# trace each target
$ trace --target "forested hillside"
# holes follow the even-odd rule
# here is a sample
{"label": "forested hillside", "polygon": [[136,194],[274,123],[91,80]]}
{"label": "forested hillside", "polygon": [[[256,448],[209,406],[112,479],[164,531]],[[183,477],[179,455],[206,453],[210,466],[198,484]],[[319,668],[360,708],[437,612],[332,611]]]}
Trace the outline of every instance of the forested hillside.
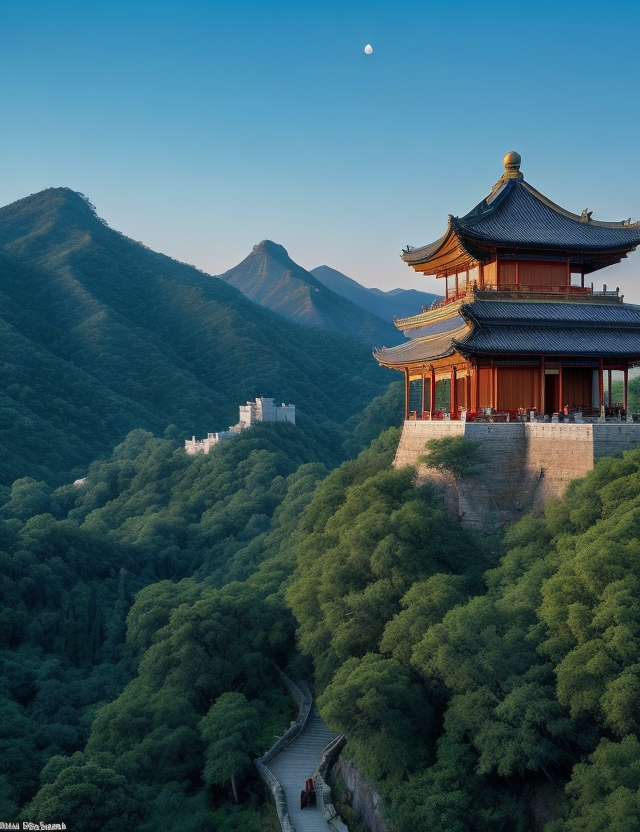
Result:
{"label": "forested hillside", "polygon": [[321,710],[332,727],[348,732],[346,751],[386,798],[388,815],[398,832],[419,829],[441,832],[540,830],[563,832],[637,829],[640,825],[640,754],[638,704],[640,656],[639,555],[640,451],[633,451],[622,460],[603,459],[585,479],[573,482],[562,500],[549,506],[543,518],[526,517],[506,532],[501,561],[487,571],[482,546],[452,530],[408,488],[410,473],[382,471],[322,514],[331,477],[319,486],[305,517],[319,516],[311,536],[297,548],[298,567],[286,594],[298,621],[298,645],[313,660]]}
{"label": "forested hillside", "polygon": [[318,332],[289,322],[250,301],[226,283],[152,251],[105,226],[83,196],[62,187],[41,192],[0,209],[0,487],[26,474],[55,486],[82,473],[82,466],[114,447],[131,429],[142,428],[160,433],[173,423],[181,436],[200,435],[237,423],[238,405],[260,394],[295,403],[306,431],[325,448],[325,462],[335,464],[342,459],[333,452],[348,437],[343,424],[387,387],[393,376],[371,360],[371,345],[341,333]]}
{"label": "forested hillside", "polygon": [[[0,816],[76,820],[72,829],[131,830],[275,830],[273,810],[251,764],[292,719],[292,708],[274,666],[309,679],[328,724],[348,734],[346,753],[377,786],[391,831],[427,829],[437,832],[635,830],[640,822],[638,538],[640,450],[602,461],[539,518],[526,516],[499,540],[475,539],[446,521],[437,497],[428,489],[415,489],[412,469],[392,470],[398,429],[386,431],[363,453],[329,473],[298,425],[260,425],[207,456],[187,457],[177,441],[136,430],[106,459],[90,466],[85,487],[50,488],[46,483],[21,478],[0,510],[0,547],[2,555]],[[397,386],[353,422],[353,450],[402,415]]]}
{"label": "forested hillside", "polygon": [[[253,773],[252,755],[264,751],[289,724],[293,706],[273,668],[295,662],[294,621],[282,598],[281,585],[296,565],[290,551],[301,513],[327,471],[321,460],[325,451],[302,428],[285,423],[257,425],[208,455],[187,456],[176,438],[159,439],[138,428],[107,459],[90,465],[85,485],[56,488],[32,478],[17,479],[0,511],[0,713],[0,818],[12,818],[27,804],[25,818],[73,819],[72,829],[152,829],[160,820],[166,829],[260,829],[273,811]],[[207,748],[216,743],[215,725],[246,720],[247,732],[233,779],[240,803],[236,808],[225,771],[216,773]],[[351,451],[356,453],[386,424],[399,423],[401,391],[397,384],[352,421]],[[174,613],[180,609],[179,635],[170,635]]]}

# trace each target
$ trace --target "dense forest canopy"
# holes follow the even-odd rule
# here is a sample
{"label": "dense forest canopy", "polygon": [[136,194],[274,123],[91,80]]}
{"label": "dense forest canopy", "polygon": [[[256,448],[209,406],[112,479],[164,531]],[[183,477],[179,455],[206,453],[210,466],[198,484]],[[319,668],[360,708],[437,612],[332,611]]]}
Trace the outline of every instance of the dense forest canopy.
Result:
{"label": "dense forest canopy", "polygon": [[[85,487],[51,487],[25,478],[15,483],[1,511],[2,587],[2,816],[74,817],[82,829],[183,830],[278,829],[251,762],[287,727],[294,710],[274,667],[286,667],[314,683],[319,708],[331,726],[348,734],[346,753],[376,785],[391,830],[427,828],[436,832],[632,830],[640,823],[638,547],[640,450],[601,462],[540,517],[526,516],[505,532],[496,561],[494,540],[478,539],[447,523],[435,493],[414,487],[412,470],[390,468],[399,433],[391,428],[356,458],[328,473],[296,425],[261,425],[208,455],[189,459],[175,441],[135,430],[107,459],[90,466]],[[364,412],[353,434],[367,434],[399,412],[397,389]]]}
{"label": "dense forest canopy", "polygon": [[[175,829],[257,829],[272,822],[272,810],[254,773],[253,762],[289,724],[294,708],[275,670],[295,660],[295,622],[283,599],[282,585],[296,564],[291,548],[298,535],[298,522],[318,483],[327,476],[322,443],[298,425],[260,423],[207,455],[187,456],[171,429],[163,439],[138,428],[105,459],[92,463],[81,486],[53,487],[25,476],[15,481],[0,509],[1,608],[0,641],[2,731],[0,735],[0,817],[15,817],[26,804],[25,817],[73,818],[77,829],[146,829],[174,814]],[[386,424],[399,421],[401,388],[396,384],[351,421],[350,447],[356,453]],[[225,713],[233,713],[260,730],[243,732],[230,777],[216,765],[217,750],[234,740],[215,732]],[[81,788],[94,797],[83,797],[83,810],[72,797]]]}

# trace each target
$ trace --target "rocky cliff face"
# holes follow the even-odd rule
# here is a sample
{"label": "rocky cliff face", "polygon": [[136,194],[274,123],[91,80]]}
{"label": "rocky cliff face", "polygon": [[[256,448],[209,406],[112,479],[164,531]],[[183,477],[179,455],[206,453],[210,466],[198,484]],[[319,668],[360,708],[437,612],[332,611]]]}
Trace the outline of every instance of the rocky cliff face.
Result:
{"label": "rocky cliff face", "polygon": [[332,768],[330,774],[330,780],[335,799],[353,810],[358,816],[360,821],[369,832],[389,832],[379,810],[379,797],[372,785],[366,780],[352,762],[340,756]]}
{"label": "rocky cliff face", "polygon": [[459,435],[482,442],[482,458],[475,475],[456,480],[451,474],[419,466],[418,482],[430,482],[441,491],[445,510],[449,518],[477,531],[492,532],[506,522],[518,519],[524,511],[539,510],[550,500],[561,497],[570,480],[583,476],[592,469],[596,460],[605,456],[621,456],[623,451],[640,445],[640,425],[624,423],[588,424],[511,423],[505,424],[450,422],[406,421],[393,466],[415,465],[419,457],[426,453],[425,444],[428,440]]}

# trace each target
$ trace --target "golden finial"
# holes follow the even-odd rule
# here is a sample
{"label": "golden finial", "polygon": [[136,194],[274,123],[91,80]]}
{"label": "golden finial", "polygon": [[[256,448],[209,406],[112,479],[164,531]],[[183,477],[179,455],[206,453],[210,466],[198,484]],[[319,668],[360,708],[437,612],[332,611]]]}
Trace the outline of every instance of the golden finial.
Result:
{"label": "golden finial", "polygon": [[509,151],[504,157],[503,161],[505,168],[505,174],[503,174],[503,178],[516,178],[521,179],[524,177],[520,171],[521,159],[521,155],[514,151]]}

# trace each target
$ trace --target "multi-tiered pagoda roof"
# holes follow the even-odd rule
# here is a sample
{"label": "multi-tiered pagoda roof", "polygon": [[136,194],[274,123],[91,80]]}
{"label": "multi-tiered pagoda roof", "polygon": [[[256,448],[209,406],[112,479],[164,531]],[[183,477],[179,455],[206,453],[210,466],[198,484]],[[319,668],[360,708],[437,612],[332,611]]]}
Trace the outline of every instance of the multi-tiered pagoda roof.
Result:
{"label": "multi-tiered pagoda roof", "polygon": [[571,257],[571,265],[583,267],[585,274],[618,262],[640,244],[640,224],[626,220],[619,222],[603,222],[592,219],[592,213],[586,210],[578,215],[561,208],[526,182],[519,170],[520,156],[511,152],[505,159],[506,171],[487,197],[462,218],[449,216],[447,232],[438,240],[424,247],[407,249],[402,256],[404,261],[425,274],[451,273],[460,265],[465,265],[473,261],[490,262],[498,252],[511,258],[524,256],[534,259]]}
{"label": "multi-tiered pagoda roof", "polygon": [[407,391],[407,417],[434,418],[442,408],[436,406],[436,383],[449,382],[449,418],[477,415],[482,410],[524,411],[532,409],[547,413],[573,410],[601,412],[605,405],[613,406],[611,376],[615,370],[624,374],[624,410],[629,366],[640,363],[640,307],[625,304],[617,289],[597,291],[585,283],[585,275],[620,261],[640,244],[640,223],[596,221],[589,210],[576,215],[555,204],[523,180],[518,153],[505,156],[505,172],[487,197],[462,218],[450,216],[446,233],[438,240],[424,247],[405,249],[401,258],[417,271],[445,279],[445,300],[434,308],[395,322],[408,338],[407,343],[374,353],[380,364],[405,371]]}

